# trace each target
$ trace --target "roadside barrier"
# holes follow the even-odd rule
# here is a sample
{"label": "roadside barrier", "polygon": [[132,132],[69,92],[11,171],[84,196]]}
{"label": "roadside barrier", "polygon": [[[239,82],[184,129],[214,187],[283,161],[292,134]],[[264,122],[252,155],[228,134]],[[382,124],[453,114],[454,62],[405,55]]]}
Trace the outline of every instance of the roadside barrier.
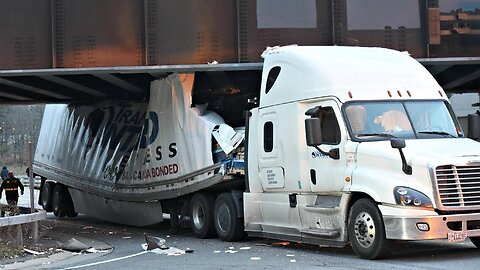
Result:
{"label": "roadside barrier", "polygon": [[46,218],[46,211],[42,210],[35,209],[35,213],[30,213],[31,211],[29,207],[14,206],[14,207],[2,204],[1,207],[0,227],[12,226],[16,227],[16,237],[19,244],[23,246],[23,234],[22,225],[24,224],[33,223],[32,230],[32,237],[35,242],[38,238],[38,221]]}

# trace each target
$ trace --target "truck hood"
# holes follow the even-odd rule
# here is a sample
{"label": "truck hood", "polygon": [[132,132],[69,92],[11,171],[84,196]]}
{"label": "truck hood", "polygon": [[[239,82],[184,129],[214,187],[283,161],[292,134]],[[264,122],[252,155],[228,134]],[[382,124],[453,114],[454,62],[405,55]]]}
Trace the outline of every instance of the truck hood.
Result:
{"label": "truck hood", "polygon": [[480,143],[466,138],[441,138],[437,139],[426,139],[406,140],[406,146],[403,150],[407,163],[412,167],[412,174],[408,175],[403,172],[401,158],[398,150],[391,147],[390,141],[363,142],[358,144],[356,150],[356,165],[351,175],[352,177],[350,191],[355,192],[360,192],[368,194],[378,202],[390,204],[396,204],[393,192],[394,188],[400,186],[411,188],[424,193],[436,205],[434,190],[430,170],[440,165],[476,163],[480,163]]}

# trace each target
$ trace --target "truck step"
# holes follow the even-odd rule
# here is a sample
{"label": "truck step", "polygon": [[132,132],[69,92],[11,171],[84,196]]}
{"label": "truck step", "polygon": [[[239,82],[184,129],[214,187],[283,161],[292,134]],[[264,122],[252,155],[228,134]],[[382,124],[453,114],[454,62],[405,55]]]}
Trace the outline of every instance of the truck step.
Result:
{"label": "truck step", "polygon": [[311,227],[308,228],[300,229],[301,233],[318,236],[333,238],[338,236],[340,235],[340,231],[336,229],[323,229]]}

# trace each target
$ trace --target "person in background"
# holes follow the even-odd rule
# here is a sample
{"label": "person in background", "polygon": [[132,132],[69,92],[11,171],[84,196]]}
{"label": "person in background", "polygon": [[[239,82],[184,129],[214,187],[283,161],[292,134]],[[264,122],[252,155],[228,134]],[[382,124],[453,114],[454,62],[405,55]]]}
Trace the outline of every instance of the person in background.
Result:
{"label": "person in background", "polygon": [[8,176],[8,171],[7,166],[3,166],[3,167],[0,173],[2,180],[5,180]]}
{"label": "person in background", "polygon": [[15,206],[16,206],[18,202],[18,190],[20,187],[21,193],[22,196],[24,193],[24,187],[20,180],[18,178],[14,177],[14,173],[11,171],[8,172],[8,177],[4,180],[2,182],[0,186],[0,200],[4,189],[5,191],[6,198],[8,205]]}

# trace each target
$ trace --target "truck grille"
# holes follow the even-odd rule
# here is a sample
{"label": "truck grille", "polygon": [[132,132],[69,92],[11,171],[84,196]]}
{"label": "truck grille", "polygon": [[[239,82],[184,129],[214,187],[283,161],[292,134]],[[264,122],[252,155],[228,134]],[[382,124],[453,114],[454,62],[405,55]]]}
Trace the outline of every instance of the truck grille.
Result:
{"label": "truck grille", "polygon": [[462,207],[476,207],[480,206],[480,166],[464,166],[446,165],[436,167],[436,178],[440,201],[441,205],[445,208]]}

